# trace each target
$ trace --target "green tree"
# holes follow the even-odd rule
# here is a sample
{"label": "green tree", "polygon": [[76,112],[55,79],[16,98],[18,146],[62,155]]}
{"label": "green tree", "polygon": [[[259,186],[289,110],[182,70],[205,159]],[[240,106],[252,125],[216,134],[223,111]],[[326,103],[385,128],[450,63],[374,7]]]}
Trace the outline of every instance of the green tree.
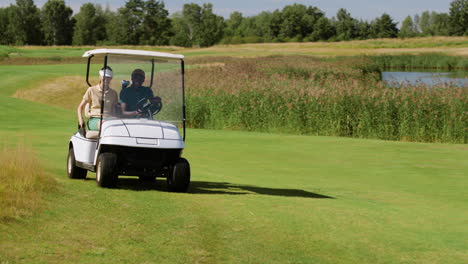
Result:
{"label": "green tree", "polygon": [[13,5],[11,5],[5,9],[6,23],[5,36],[7,36],[8,41],[6,42],[10,45],[23,45],[26,39],[25,31],[21,29],[21,19],[18,15],[19,11],[17,6],[12,4]]}
{"label": "green tree", "polygon": [[279,36],[282,39],[294,39],[299,41],[313,33],[315,23],[322,17],[325,15],[321,10],[316,7],[311,6],[307,7],[301,4],[294,4],[284,7],[281,13],[281,21]]}
{"label": "green tree", "polygon": [[15,44],[20,45],[28,44],[31,45],[35,45],[42,44],[42,40],[43,38],[41,28],[40,13],[38,8],[37,8],[32,0],[16,0],[16,5],[11,9],[10,28],[12,34],[15,38]]}
{"label": "green tree", "polygon": [[3,45],[8,45],[12,43],[11,37],[9,34],[8,27],[10,23],[9,20],[10,19],[9,17],[10,7],[5,7],[7,8],[0,8],[0,44]]}
{"label": "green tree", "polygon": [[451,35],[455,35],[459,36],[464,35],[468,35],[468,0],[455,0],[450,3],[449,22],[449,32]]}
{"label": "green tree", "polygon": [[402,25],[402,26],[399,33],[399,37],[404,38],[408,38],[417,36],[417,32],[415,30],[415,26],[411,17],[412,16],[408,16],[403,20]]}
{"label": "green tree", "polygon": [[198,44],[199,34],[199,29],[201,25],[201,8],[198,4],[192,3],[190,4],[184,4],[182,12],[184,20],[185,23],[188,30],[187,35],[188,41],[191,43],[190,46],[197,44]]}
{"label": "green tree", "polygon": [[143,44],[148,45],[168,45],[171,35],[171,22],[168,16],[169,12],[165,9],[164,1],[149,0],[147,1],[141,0],[130,0],[126,2],[124,7],[119,8],[116,14],[112,13],[106,7],[105,16],[107,20],[107,31],[109,42],[113,44],[122,44],[139,45]]}
{"label": "green tree", "polygon": [[248,42],[252,42],[251,41],[246,39],[250,39],[253,37],[261,37],[262,35],[263,34],[259,34],[256,23],[256,17],[248,17],[244,19],[239,27],[236,32],[236,37],[242,37],[242,43]]}
{"label": "green tree", "polygon": [[184,47],[191,47],[192,45],[192,41],[189,37],[191,33],[187,22],[182,13],[178,12],[175,12],[171,17],[173,34],[170,40],[170,44],[172,45]]}
{"label": "green tree", "polygon": [[350,40],[354,39],[357,35],[357,20],[351,17],[350,13],[345,9],[341,8],[342,9],[339,9],[336,16],[335,25],[337,37],[338,40]]}
{"label": "green tree", "polygon": [[51,45],[70,45],[72,42],[73,30],[74,22],[71,18],[73,12],[71,8],[65,5],[64,0],[48,0],[42,8],[41,13],[41,18],[43,31],[46,44]]}
{"label": "green tree", "polygon": [[374,25],[374,32],[375,37],[380,38],[394,38],[398,36],[398,32],[397,23],[394,23],[392,18],[386,13],[384,13],[381,17],[376,19]]}
{"label": "green tree", "polygon": [[413,23],[414,25],[414,31],[418,33],[416,34],[419,35],[421,34],[421,30],[419,25],[420,23],[420,18],[419,14],[418,14],[414,15]]}
{"label": "green tree", "polygon": [[263,12],[262,12],[253,18],[254,20],[255,30],[254,28],[253,34],[261,37],[263,42],[266,41],[272,41],[274,38],[273,33],[271,30],[271,25],[273,17],[273,14],[270,12],[265,12],[267,11]]}
{"label": "green tree", "polygon": [[[212,4],[203,4],[202,7],[196,4],[192,3],[190,4],[185,4],[182,11],[182,15],[173,16],[174,30],[174,36],[171,41],[171,43],[178,43],[187,46],[200,45],[198,46],[205,47],[210,46],[222,40],[224,27],[225,27],[223,18],[214,14],[212,11]],[[177,32],[178,29],[181,32]]]}
{"label": "green tree", "polygon": [[95,5],[91,3],[84,3],[80,8],[80,12],[74,17],[76,21],[73,38],[73,45],[95,45],[98,41],[102,41],[106,39],[106,19],[104,16],[102,9],[100,5]]}
{"label": "green tree", "polygon": [[223,17],[217,15],[212,12],[212,4],[208,3],[209,4],[203,4],[201,11],[201,25],[198,27],[200,31],[198,32],[199,37],[198,44],[202,47],[206,47],[211,46],[218,42],[222,39],[223,35],[224,25],[224,21]]}
{"label": "green tree", "polygon": [[302,39],[306,35],[310,34],[312,31],[312,24],[308,24],[307,9],[306,5],[298,4],[290,5],[284,7],[281,14],[282,18],[282,22],[280,28],[280,33],[279,37],[283,39],[293,39],[291,38]]}
{"label": "green tree", "polygon": [[265,41],[265,39],[272,39],[270,29],[271,13],[267,12],[263,12],[256,16],[249,17],[243,18],[241,23],[237,29],[236,28],[235,34],[231,39],[230,43],[234,44],[245,43],[257,43]]}
{"label": "green tree", "polygon": [[27,40],[28,36],[27,32],[28,28],[24,23],[25,20],[20,16],[21,12],[20,7],[12,4],[7,8],[5,13],[7,22],[6,23],[5,36],[8,36],[7,44],[18,45],[22,45],[27,44]]}
{"label": "green tree", "polygon": [[415,31],[421,35],[426,36],[431,36],[448,35],[450,26],[450,19],[449,15],[445,13],[441,13],[425,11],[420,15],[415,15],[414,24],[416,29]]}
{"label": "green tree", "polygon": [[372,26],[368,21],[363,20],[359,20],[356,25],[356,38],[361,40],[373,38],[374,36],[374,34]]}
{"label": "green tree", "polygon": [[448,36],[449,34],[450,22],[450,18],[448,14],[446,13],[436,13],[435,15],[433,28],[434,34],[434,35],[439,36]]}
{"label": "green tree", "polygon": [[166,9],[163,1],[148,0],[145,4],[144,16],[143,23],[143,28],[144,33],[140,39],[140,43],[150,45],[168,45],[171,35],[171,22],[168,17],[169,13]]}
{"label": "green tree", "polygon": [[144,1],[140,0],[130,0],[126,2],[124,7],[118,9],[118,17],[117,15],[118,23],[118,30],[120,30],[119,39],[117,40],[119,44],[125,44],[136,45],[140,44],[140,40],[144,33],[143,20],[144,22],[144,11],[145,5]]}
{"label": "green tree", "polygon": [[[232,43],[232,42],[232,38],[235,36],[239,36],[240,35],[239,28],[242,24],[244,18],[240,12],[236,11],[232,13],[231,13],[229,18],[230,19],[226,20],[226,26],[224,30],[224,38],[222,42],[227,44]],[[233,44],[237,44],[235,43],[233,43]]]}
{"label": "green tree", "polygon": [[226,27],[225,34],[231,36],[235,35],[237,30],[243,22],[244,18],[240,12],[236,11],[232,13],[231,13],[230,17],[226,22]]}
{"label": "green tree", "polygon": [[329,19],[324,16],[320,18],[319,18],[317,22],[314,24],[313,31],[309,38],[309,39],[313,41],[320,40],[327,40],[331,38],[331,37],[335,35],[335,30],[332,24]]}
{"label": "green tree", "polygon": [[107,5],[103,13],[103,15],[106,21],[105,26],[106,39],[103,41],[107,44],[116,45],[120,44],[124,44],[124,40],[126,39],[125,32],[121,31],[124,27],[122,21],[118,18],[120,18],[120,13],[111,11],[109,5]]}
{"label": "green tree", "polygon": [[423,36],[432,36],[434,35],[433,28],[433,13],[432,15],[429,11],[425,11],[421,14],[419,22],[419,27]]}

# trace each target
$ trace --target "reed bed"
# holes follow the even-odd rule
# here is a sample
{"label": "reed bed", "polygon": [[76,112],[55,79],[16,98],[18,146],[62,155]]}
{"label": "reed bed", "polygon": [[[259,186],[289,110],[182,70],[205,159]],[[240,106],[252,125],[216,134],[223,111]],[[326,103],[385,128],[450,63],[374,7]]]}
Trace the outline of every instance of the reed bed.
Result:
{"label": "reed bed", "polygon": [[375,64],[381,68],[388,68],[411,69],[425,69],[462,70],[468,70],[468,57],[458,56],[457,57],[445,55],[446,54],[432,53],[434,54],[414,55],[389,55],[373,56],[367,57]]}
{"label": "reed bed", "polygon": [[468,105],[468,87],[454,87],[450,85],[441,85],[431,88],[421,85],[416,87],[408,86],[397,88],[388,87],[380,81],[379,69],[374,66],[368,58],[351,58],[347,60],[325,60],[311,57],[295,56],[274,56],[262,58],[230,58],[192,59],[188,63],[207,66],[190,69],[187,75],[187,113],[189,126],[197,128],[224,129],[336,136],[426,142],[438,142],[467,143]]}
{"label": "reed bed", "polygon": [[17,147],[3,147],[0,153],[0,223],[30,215],[43,205],[45,194],[54,191],[57,187],[56,181],[44,170],[34,154],[29,148],[19,144]]}

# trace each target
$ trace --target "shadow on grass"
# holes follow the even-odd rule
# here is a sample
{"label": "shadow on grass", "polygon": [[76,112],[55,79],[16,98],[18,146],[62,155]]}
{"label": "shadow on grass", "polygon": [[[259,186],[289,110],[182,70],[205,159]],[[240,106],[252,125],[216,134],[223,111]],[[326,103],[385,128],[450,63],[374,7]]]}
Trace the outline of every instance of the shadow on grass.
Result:
{"label": "shadow on grass", "polygon": [[190,193],[199,194],[221,194],[238,195],[255,194],[275,196],[293,197],[312,198],[317,198],[322,199],[326,198],[331,199],[336,199],[332,197],[298,189],[291,189],[271,188],[248,185],[243,185],[224,182],[214,182],[192,181],[189,190]]}
{"label": "shadow on grass", "polygon": [[136,177],[134,178],[119,178],[117,184],[115,188],[118,189],[130,190],[137,191],[167,191],[165,180],[141,180]]}
{"label": "shadow on grass", "polygon": [[[188,193],[193,194],[211,194],[234,195],[268,195],[272,196],[295,197],[323,199],[336,199],[333,197],[298,189],[291,189],[271,188],[248,185],[235,184],[226,182],[217,182],[191,181]],[[143,181],[136,178],[119,178],[116,188],[137,191],[167,191],[167,188],[165,180],[150,181]]]}

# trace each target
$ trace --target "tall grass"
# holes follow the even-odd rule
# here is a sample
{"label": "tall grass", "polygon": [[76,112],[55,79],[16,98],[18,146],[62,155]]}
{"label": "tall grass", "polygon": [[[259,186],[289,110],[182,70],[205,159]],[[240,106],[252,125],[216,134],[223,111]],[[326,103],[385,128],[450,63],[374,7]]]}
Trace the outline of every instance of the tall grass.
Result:
{"label": "tall grass", "polygon": [[4,222],[13,219],[17,219],[25,216],[30,215],[42,206],[44,201],[44,195],[56,189],[57,185],[56,181],[48,174],[44,170],[33,152],[28,148],[19,144],[16,148],[10,147],[2,147],[0,154],[0,221]]}
{"label": "tall grass", "polygon": [[[60,107],[66,109],[75,110],[87,88],[87,86],[84,81],[84,77],[80,76],[63,76],[65,77],[51,78],[39,83],[25,89],[17,90],[13,96],[14,97]],[[89,78],[91,83],[98,83],[97,78],[93,76]]]}
{"label": "tall grass", "polygon": [[442,54],[432,53],[434,54],[414,55],[392,55],[370,56],[369,58],[377,65],[382,69],[385,68],[389,68],[412,69],[416,68],[423,69],[445,69],[449,70],[462,69],[468,69],[468,57],[454,56],[450,56]]}
{"label": "tall grass", "polygon": [[218,59],[218,63],[223,62],[225,66],[209,66],[190,70],[187,76],[188,93],[187,98],[189,125],[193,127],[223,129],[239,129],[243,130],[356,137],[426,142],[441,142],[468,143],[467,131],[468,117],[468,89],[442,84],[432,89],[424,86],[413,87],[389,88],[380,81],[379,73],[366,68],[366,60],[357,58],[338,61],[325,61],[315,58],[293,57],[268,57],[251,59]]}

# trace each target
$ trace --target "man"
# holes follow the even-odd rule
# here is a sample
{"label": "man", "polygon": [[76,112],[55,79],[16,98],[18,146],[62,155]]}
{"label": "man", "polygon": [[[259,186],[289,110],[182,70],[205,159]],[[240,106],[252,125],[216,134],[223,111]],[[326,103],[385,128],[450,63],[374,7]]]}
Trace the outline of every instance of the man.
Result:
{"label": "man", "polygon": [[99,71],[100,79],[100,83],[97,85],[89,87],[84,95],[82,100],[77,109],[79,127],[82,128],[84,127],[84,120],[82,116],[82,112],[86,104],[90,105],[85,116],[89,116],[88,125],[88,130],[99,130],[100,121],[101,113],[101,102],[104,89],[104,115],[113,115],[115,107],[118,101],[118,96],[116,91],[110,88],[110,83],[112,79],[113,75],[112,69],[109,67],[105,67],[107,68],[103,68]]}
{"label": "man", "polygon": [[148,87],[142,86],[145,80],[145,72],[140,69],[135,69],[131,75],[132,84],[128,87],[122,89],[120,93],[120,98],[122,111],[122,115],[126,117],[137,117],[141,114],[137,110],[137,103],[141,100],[145,98],[154,98],[153,91]]}

